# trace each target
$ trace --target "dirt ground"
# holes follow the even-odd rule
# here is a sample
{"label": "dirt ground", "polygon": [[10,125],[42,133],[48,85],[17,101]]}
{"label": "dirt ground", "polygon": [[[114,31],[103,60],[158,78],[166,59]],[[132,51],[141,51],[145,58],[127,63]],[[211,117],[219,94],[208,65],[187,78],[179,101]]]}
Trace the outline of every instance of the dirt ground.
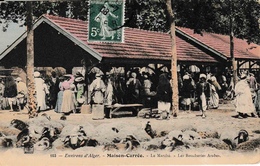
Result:
{"label": "dirt ground", "polygon": [[[26,163],[33,160],[45,158],[45,163],[36,163],[36,165],[53,165],[55,163],[64,163],[66,165],[84,165],[88,162],[95,164],[163,164],[203,164],[216,163],[221,164],[252,163],[260,162],[259,147],[250,152],[246,152],[227,150],[221,150],[210,147],[199,147],[188,149],[179,149],[171,151],[165,149],[163,150],[153,150],[149,151],[143,148],[136,149],[131,152],[127,152],[118,150],[114,151],[105,151],[103,145],[95,147],[84,147],[73,150],[68,148],[66,149],[59,149],[54,147],[51,149],[43,151],[35,151],[34,154],[24,154],[22,148],[16,148],[0,149],[2,154],[0,158],[0,165],[11,165],[19,160],[22,163]],[[82,114],[78,113],[69,115],[66,121],[61,122],[64,126],[73,125],[91,125],[94,130],[92,134],[94,136],[98,129],[102,129],[102,125],[107,126],[114,124],[118,124],[118,128],[120,131],[120,125],[124,126],[124,130],[128,130],[128,128],[135,127],[141,130],[144,124],[150,121],[151,126],[157,133],[164,132],[169,132],[173,130],[180,130],[195,129],[196,131],[207,132],[216,132],[220,134],[224,132],[238,132],[242,129],[248,130],[249,136],[249,140],[260,138],[260,118],[249,117],[245,119],[238,119],[231,116],[237,115],[232,104],[221,104],[219,109],[208,110],[206,119],[202,119],[199,111],[192,111],[189,113],[180,110],[177,118],[172,117],[168,120],[157,120],[152,118],[148,119],[137,117],[132,117],[128,114],[124,114],[111,119],[92,120],[92,114]],[[0,128],[9,127],[12,120],[17,119],[27,122],[28,118],[27,109],[20,112],[12,112],[9,110],[0,110],[0,117],[1,121]],[[39,114],[39,116],[44,113],[51,117],[51,121],[60,122],[61,114],[55,113],[52,109]],[[109,157],[109,154],[127,154],[125,153],[142,155],[143,156],[117,157]],[[82,156],[87,154],[88,157]],[[51,156],[55,153],[55,157]],[[66,154],[73,154],[70,156]],[[82,155],[77,157],[78,154]],[[194,158],[193,154],[196,154]],[[256,146],[260,147],[258,144]]]}

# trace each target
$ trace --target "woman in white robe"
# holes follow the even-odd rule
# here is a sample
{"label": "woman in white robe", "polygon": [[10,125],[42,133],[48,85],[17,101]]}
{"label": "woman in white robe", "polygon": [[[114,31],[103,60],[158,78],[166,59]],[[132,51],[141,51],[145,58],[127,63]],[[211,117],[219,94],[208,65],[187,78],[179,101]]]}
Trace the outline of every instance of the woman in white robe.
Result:
{"label": "woman in white robe", "polygon": [[217,92],[216,88],[213,84],[212,80],[210,79],[208,80],[210,87],[210,98],[209,103],[210,101],[209,106],[210,108],[217,109],[219,106],[219,96]]}
{"label": "woman in white robe", "polygon": [[238,114],[238,118],[246,118],[248,114],[251,114],[253,116],[255,116],[255,108],[253,102],[249,85],[246,79],[247,76],[245,74],[241,74],[241,79],[235,86],[235,103],[236,109],[235,109]]}
{"label": "woman in white robe", "polygon": [[49,92],[47,86],[44,81],[40,76],[41,76],[39,72],[34,72],[35,82],[36,99],[37,103],[38,110],[45,110],[47,109],[46,100],[46,95],[50,93]]}

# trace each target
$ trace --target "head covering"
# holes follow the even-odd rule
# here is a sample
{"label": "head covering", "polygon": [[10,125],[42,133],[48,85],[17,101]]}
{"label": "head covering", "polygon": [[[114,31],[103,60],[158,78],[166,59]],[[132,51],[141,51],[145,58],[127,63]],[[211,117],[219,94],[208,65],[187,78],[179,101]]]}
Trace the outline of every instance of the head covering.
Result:
{"label": "head covering", "polygon": [[213,82],[217,80],[215,76],[213,76],[210,78]]}
{"label": "head covering", "polygon": [[34,77],[37,77],[35,78],[40,77],[40,72],[36,71],[35,73],[34,71]]}
{"label": "head covering", "polygon": [[107,78],[111,77],[111,73],[110,72],[106,72],[106,76]]}
{"label": "head covering", "polygon": [[247,76],[245,73],[243,73],[240,75],[240,79],[244,79],[248,77]]}
{"label": "head covering", "polygon": [[189,75],[184,75],[183,78],[183,80],[188,80],[189,79]]}
{"label": "head covering", "polygon": [[254,74],[253,73],[249,73],[250,76],[254,77]]}
{"label": "head covering", "polygon": [[72,74],[67,74],[63,75],[65,77],[69,77],[70,79],[71,75]]}
{"label": "head covering", "polygon": [[75,82],[80,82],[84,80],[84,78],[82,77],[77,77],[76,79],[75,77]]}
{"label": "head covering", "polygon": [[146,72],[144,73],[143,74],[144,79],[145,78],[149,78],[149,74]]}
{"label": "head covering", "polygon": [[64,81],[65,79],[65,77],[64,76],[60,76],[59,79],[60,81]]}
{"label": "head covering", "polygon": [[77,99],[78,103],[83,104],[85,101],[85,97],[82,97]]}
{"label": "head covering", "polygon": [[100,73],[96,73],[95,77],[101,77],[101,74]]}
{"label": "head covering", "polygon": [[204,74],[200,74],[199,78],[205,78],[206,80],[206,75]]}
{"label": "head covering", "polygon": [[19,77],[18,77],[14,80],[19,81],[23,80]]}
{"label": "head covering", "polygon": [[83,75],[80,70],[78,70],[75,75],[77,77],[83,77]]}
{"label": "head covering", "polygon": [[75,84],[70,84],[70,85],[69,89],[73,91],[74,91],[76,87]]}
{"label": "head covering", "polygon": [[131,75],[132,77],[136,77],[138,75],[134,72],[132,72]]}

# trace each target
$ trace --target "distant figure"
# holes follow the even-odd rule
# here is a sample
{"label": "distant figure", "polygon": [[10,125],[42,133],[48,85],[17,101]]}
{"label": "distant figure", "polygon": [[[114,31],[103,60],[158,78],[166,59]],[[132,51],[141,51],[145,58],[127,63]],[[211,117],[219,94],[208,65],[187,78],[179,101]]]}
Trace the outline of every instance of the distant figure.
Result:
{"label": "distant figure", "polygon": [[[105,103],[103,104],[107,105],[111,105],[113,104],[114,94],[114,90],[111,78],[111,74],[110,73],[106,73],[106,79],[107,77],[106,86],[105,97],[104,97],[105,99]],[[109,118],[110,113],[110,109],[109,108],[105,108],[105,118]]]}
{"label": "distant figure", "polygon": [[216,89],[221,99],[222,97],[223,99],[223,95],[226,93],[227,87],[228,89],[227,79],[224,72],[222,72],[221,75],[220,74],[218,81],[219,79],[219,84],[221,88],[220,89],[216,87]]}
{"label": "distant figure", "polygon": [[50,105],[51,109],[54,109],[57,101],[57,98],[59,90],[59,83],[60,81],[55,71],[52,71],[51,73],[50,88]]}
{"label": "distant figure", "polygon": [[254,102],[256,111],[259,118],[260,118],[260,86],[259,83],[257,87],[259,88],[256,90],[256,94]]}
{"label": "distant figure", "polygon": [[131,78],[129,78],[129,79],[126,83],[127,87],[127,91],[128,97],[127,95],[128,101],[128,103],[138,103],[142,102],[140,100],[140,91],[142,87],[141,83],[137,77],[137,74],[134,72],[131,73]]}
{"label": "distant figure", "polygon": [[68,75],[70,76],[64,76],[67,78],[62,82],[61,86],[63,89],[64,90],[63,95],[62,103],[61,108],[61,112],[65,114],[66,115],[71,114],[69,113],[75,112],[76,108],[74,89],[75,89],[75,85],[73,84],[74,80],[74,76],[72,75]]}
{"label": "distant figure", "polygon": [[209,78],[208,82],[210,86],[210,94],[209,107],[215,109],[217,109],[219,106],[219,96],[215,87],[213,84],[212,80],[210,79]]}
{"label": "distant figure", "polygon": [[102,79],[101,80],[101,75],[102,74],[98,73],[95,75],[96,79],[91,83],[89,88],[91,96],[91,99],[94,104],[103,104],[104,102],[104,94],[106,90],[106,87]]}
{"label": "distant figure", "polygon": [[0,109],[3,110],[7,108],[8,104],[8,102],[5,97],[2,96],[4,96],[4,92],[5,86],[2,78],[0,78]]}
{"label": "distant figure", "polygon": [[26,105],[27,101],[28,92],[26,84],[23,82],[22,81],[22,80],[19,76],[17,79],[16,77],[17,89],[18,93],[17,98],[18,103],[17,103],[20,108],[20,110],[23,110],[24,106]]}
{"label": "distant figure", "polygon": [[215,88],[218,93],[222,90],[222,88],[218,82],[215,76],[213,76],[208,79],[211,80],[212,86],[213,84]]}
{"label": "distant figure", "polygon": [[80,107],[85,101],[85,95],[84,97],[85,93],[84,95],[85,91],[85,84],[84,77],[78,77],[76,78],[75,78],[76,94],[77,106]]}
{"label": "distant figure", "polygon": [[35,88],[36,94],[36,98],[38,110],[46,110],[47,108],[46,99],[46,95],[49,94],[49,91],[46,84],[45,85],[45,81],[41,78],[41,74],[37,71],[35,72],[34,72]]}
{"label": "distant figure", "polygon": [[251,91],[248,83],[246,77],[247,79],[247,75],[244,73],[242,73],[240,77],[241,80],[235,85],[235,95],[236,99],[235,101],[236,111],[238,114],[237,118],[241,119],[243,118],[247,118],[247,115],[250,114],[254,117],[255,115],[254,116],[255,111],[255,107],[252,100]]}
{"label": "distant figure", "polygon": [[104,97],[106,89],[106,87],[102,79],[101,80],[101,75],[100,73],[96,73],[95,77],[97,78],[91,83],[89,88],[91,96],[92,115],[92,119],[95,120],[100,119],[104,119]]}
{"label": "distant figure", "polygon": [[[159,80],[156,93],[156,96],[158,100],[158,112],[160,115],[161,116],[157,119],[168,119],[169,117],[171,105],[172,97],[172,88],[169,80],[165,72],[159,76]],[[166,116],[165,114],[166,112]]]}
{"label": "distant figure", "polygon": [[144,73],[143,75],[144,79],[143,84],[144,94],[147,96],[155,96],[156,94],[156,92],[155,91],[151,91],[152,84],[153,84],[149,77],[149,74],[148,73]]}
{"label": "distant figure", "polygon": [[156,104],[154,100],[154,95],[155,97],[156,93],[155,91],[151,91],[152,86],[153,84],[151,80],[150,81],[150,77],[149,73],[144,73],[143,76],[144,80],[143,81],[143,92],[142,97],[143,103],[145,107],[150,108],[156,107]]}
{"label": "distant figure", "polygon": [[250,91],[256,91],[258,89],[258,85],[255,77],[253,73],[249,73],[249,75],[247,79],[248,79],[250,89],[252,90]]}
{"label": "distant figure", "polygon": [[190,75],[186,74],[183,77],[183,86],[180,92],[182,98],[181,103],[181,104],[184,108],[184,111],[188,110],[189,111],[191,110],[192,98],[193,94],[195,90],[195,85],[192,81],[192,77],[191,79]]}
{"label": "distant figure", "polygon": [[18,110],[14,110],[13,105],[13,103],[17,102],[16,101],[16,97],[18,93],[17,92],[17,85],[13,77],[11,76],[7,76],[5,80],[5,84],[4,93],[3,97],[7,98],[8,100],[9,105],[11,109],[11,110],[16,111]]}
{"label": "distant figure", "polygon": [[208,102],[210,98],[210,88],[209,83],[207,83],[206,79],[206,75],[204,74],[200,74],[199,78],[199,82],[196,85],[196,90],[198,98],[200,109],[202,112],[202,118],[205,118],[206,117],[205,113],[208,106]]}
{"label": "distant figure", "polygon": [[59,91],[57,95],[57,99],[55,107],[55,110],[53,110],[57,113],[61,113],[61,109],[63,97],[64,88],[63,90],[62,84],[65,80],[65,78],[66,77],[62,76],[60,78],[59,76],[59,81],[58,88],[59,86]]}
{"label": "distant figure", "polygon": [[108,73],[106,75],[107,80],[106,83],[105,99],[106,100],[105,104],[108,105],[112,105],[113,101],[114,91],[113,85],[112,84],[111,75],[112,74]]}

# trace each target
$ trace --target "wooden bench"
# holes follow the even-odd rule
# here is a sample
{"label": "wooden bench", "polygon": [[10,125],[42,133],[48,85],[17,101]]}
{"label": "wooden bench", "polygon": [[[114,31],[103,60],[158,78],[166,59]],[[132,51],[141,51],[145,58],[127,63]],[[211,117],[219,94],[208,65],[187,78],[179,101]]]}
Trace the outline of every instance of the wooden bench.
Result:
{"label": "wooden bench", "polygon": [[112,114],[113,114],[121,108],[134,108],[137,112],[138,113],[141,107],[142,109],[143,105],[141,104],[115,104],[113,105],[108,105],[104,107],[111,109],[110,110],[110,118],[112,118]]}

